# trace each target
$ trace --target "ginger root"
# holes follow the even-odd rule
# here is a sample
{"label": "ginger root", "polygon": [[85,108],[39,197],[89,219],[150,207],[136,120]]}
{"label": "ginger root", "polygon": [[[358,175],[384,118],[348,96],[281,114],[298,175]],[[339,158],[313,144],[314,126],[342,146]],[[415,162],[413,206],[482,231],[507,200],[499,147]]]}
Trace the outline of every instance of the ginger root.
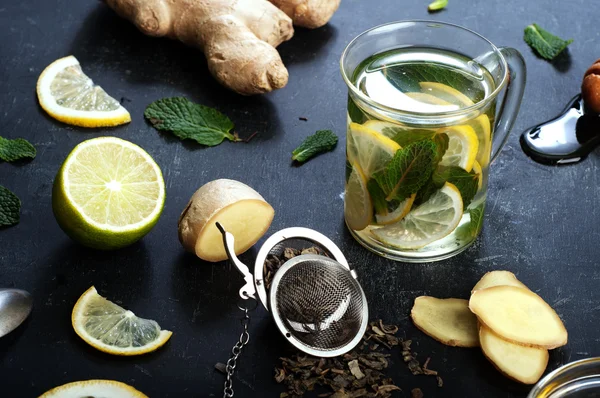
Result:
{"label": "ginger root", "polygon": [[317,28],[323,26],[328,22],[339,6],[341,0],[269,0],[288,15],[293,21],[294,25],[309,28]]}
{"label": "ginger root", "polygon": [[207,59],[209,70],[220,83],[241,94],[248,95],[268,92],[286,85],[288,78],[288,73],[275,47],[281,43],[291,38],[293,34],[292,20],[282,11],[266,0],[105,0],[107,4],[121,16],[135,24],[138,29],[147,35],[177,39],[188,45],[197,47],[204,52]]}

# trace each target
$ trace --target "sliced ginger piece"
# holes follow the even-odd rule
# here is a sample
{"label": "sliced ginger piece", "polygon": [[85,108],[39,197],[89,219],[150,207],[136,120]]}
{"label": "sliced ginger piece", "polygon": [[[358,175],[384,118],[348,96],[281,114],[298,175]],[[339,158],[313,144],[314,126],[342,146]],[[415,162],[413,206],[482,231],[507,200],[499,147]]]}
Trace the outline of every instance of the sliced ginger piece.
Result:
{"label": "sliced ginger piece", "polygon": [[472,289],[472,293],[479,290],[491,287],[505,285],[519,287],[523,288],[528,289],[526,285],[519,281],[513,273],[509,271],[497,270],[495,271],[487,272],[478,282]]}
{"label": "sliced ginger piece", "polygon": [[549,357],[548,351],[543,348],[529,347],[508,342],[497,335],[488,328],[482,325],[479,331],[479,339],[482,350],[487,359],[504,375],[518,382],[526,384],[534,384],[540,379],[546,369]]}
{"label": "sliced ginger piece", "polygon": [[235,237],[235,254],[239,255],[254,245],[265,233],[269,227],[274,216],[274,210],[264,199],[260,194],[250,187],[238,181],[225,179],[220,179],[209,182],[197,190],[182,213],[179,220],[179,239],[186,250],[193,252],[201,259],[212,262],[222,261],[227,259],[222,235],[216,226],[216,222],[221,223],[226,231],[230,232]]}
{"label": "sliced ginger piece", "polygon": [[444,344],[451,346],[468,347],[475,347],[479,346],[479,342],[477,322],[477,318],[469,309],[467,300],[454,298],[442,299],[426,296],[420,296],[415,299],[414,305],[411,311],[411,317],[416,327],[428,335]]}
{"label": "sliced ginger piece", "polygon": [[568,334],[561,320],[556,313],[541,297],[527,289],[513,286],[497,286],[475,291],[470,297],[469,309],[478,317],[480,322],[489,328],[502,338],[511,342],[523,345],[550,349],[566,345],[568,338]]}

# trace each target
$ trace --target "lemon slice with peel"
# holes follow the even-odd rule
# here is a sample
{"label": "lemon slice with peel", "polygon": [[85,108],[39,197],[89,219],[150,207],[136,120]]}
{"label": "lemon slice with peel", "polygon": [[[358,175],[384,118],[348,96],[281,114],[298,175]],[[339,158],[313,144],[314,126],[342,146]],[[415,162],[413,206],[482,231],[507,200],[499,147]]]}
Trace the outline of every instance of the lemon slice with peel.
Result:
{"label": "lemon slice with peel", "polygon": [[57,60],[44,69],[37,82],[37,94],[40,105],[49,115],[55,119],[68,124],[84,127],[100,127],[115,126],[130,122],[131,118],[129,112],[116,100],[110,96],[99,86],[95,85],[91,79],[83,73],[78,60],[71,55]]}
{"label": "lemon slice with peel", "polygon": [[473,172],[477,174],[478,174],[478,189],[479,191],[482,187],[483,179],[482,168],[478,161],[476,159],[473,164],[472,171]]}
{"label": "lemon slice with peel", "polygon": [[367,187],[367,181],[361,169],[356,163],[352,163],[352,170],[346,185],[344,205],[344,212],[346,221],[349,228],[353,230],[359,231],[364,229],[371,223],[373,211],[371,199]]}
{"label": "lemon slice with peel", "polygon": [[367,180],[375,173],[383,169],[392,158],[396,152],[401,147],[396,142],[385,136],[360,124],[354,123],[349,124],[349,131],[347,139],[347,156],[350,163],[357,163]]}
{"label": "lemon slice with peel", "polygon": [[367,120],[362,126],[383,135],[388,138],[393,139],[396,134],[400,131],[406,129],[402,125],[380,120]]}
{"label": "lemon slice with peel", "polygon": [[165,198],[165,188],[161,170],[148,153],[133,143],[114,137],[101,137],[85,141],[76,146],[64,162],[55,179],[52,197],[53,211],[60,226],[71,238],[87,246],[104,250],[119,248],[129,245],[143,237],[157,222],[163,209]]}
{"label": "lemon slice with peel", "polygon": [[401,202],[400,202],[396,209],[386,214],[382,214],[376,213],[375,216],[376,223],[379,225],[386,225],[394,223],[399,221],[407,215],[411,209],[417,194],[413,194]]}
{"label": "lemon slice with peel", "polygon": [[446,133],[449,139],[448,148],[441,160],[439,165],[448,166],[457,166],[462,168],[467,171],[471,171],[478,152],[479,142],[477,136],[472,127],[465,125],[459,125],[440,128],[437,133]]}
{"label": "lemon slice with peel", "polygon": [[113,355],[130,356],[143,354],[154,351],[162,346],[170,339],[172,332],[166,330],[162,330],[156,321],[137,317],[134,313],[119,306],[99,295],[93,285],[79,298],[73,309],[72,316],[72,325],[76,333],[88,344],[99,350]]}
{"label": "lemon slice with peel", "polygon": [[457,105],[462,108],[467,107],[474,105],[473,101],[469,97],[457,90],[447,85],[441,83],[435,82],[420,82],[419,85],[423,93],[428,94],[441,100],[447,103]]}
{"label": "lemon slice with peel", "polygon": [[385,244],[398,248],[411,250],[418,249],[445,237],[457,227],[463,214],[463,202],[459,191],[453,184],[446,182],[444,186],[430,197],[427,201],[412,210],[399,222],[372,231],[375,237]]}
{"label": "lemon slice with peel", "polygon": [[124,383],[111,380],[87,380],[68,383],[52,389],[41,395],[39,398],[76,398],[85,397],[136,398],[148,398],[147,396],[134,388]]}
{"label": "lemon slice with peel", "polygon": [[472,127],[476,134],[479,142],[478,151],[476,157],[477,161],[482,165],[488,165],[491,154],[491,125],[490,120],[488,116],[483,114],[470,121],[469,124]]}

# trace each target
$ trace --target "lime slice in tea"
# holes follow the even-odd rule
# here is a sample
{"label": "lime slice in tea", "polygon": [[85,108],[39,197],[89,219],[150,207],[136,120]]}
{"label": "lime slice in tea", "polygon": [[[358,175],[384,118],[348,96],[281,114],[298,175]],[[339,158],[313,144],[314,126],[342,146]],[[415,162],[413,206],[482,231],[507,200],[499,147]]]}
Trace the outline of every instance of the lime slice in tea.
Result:
{"label": "lime slice in tea", "polygon": [[364,174],[357,163],[352,163],[352,170],[350,176],[346,185],[344,207],[345,218],[349,228],[353,230],[359,231],[364,229],[371,223],[373,211],[371,199],[367,187],[367,181]]}
{"label": "lime slice in tea", "polygon": [[440,128],[437,133],[446,133],[449,139],[448,148],[441,161],[440,160],[440,165],[447,166],[455,166],[460,167],[469,172],[471,171],[478,152],[479,141],[473,128],[467,125],[459,125]]}
{"label": "lime slice in tea", "polygon": [[436,192],[425,202],[409,212],[401,221],[372,231],[375,237],[383,243],[396,248],[413,250],[418,249],[447,236],[457,227],[463,214],[463,203],[459,190],[452,184],[447,182],[440,190]]}
{"label": "lime slice in tea", "polygon": [[347,156],[350,163],[356,163],[360,168],[367,180],[375,173],[383,169],[392,158],[396,152],[401,147],[396,142],[385,136],[360,124],[350,123],[347,139]]}

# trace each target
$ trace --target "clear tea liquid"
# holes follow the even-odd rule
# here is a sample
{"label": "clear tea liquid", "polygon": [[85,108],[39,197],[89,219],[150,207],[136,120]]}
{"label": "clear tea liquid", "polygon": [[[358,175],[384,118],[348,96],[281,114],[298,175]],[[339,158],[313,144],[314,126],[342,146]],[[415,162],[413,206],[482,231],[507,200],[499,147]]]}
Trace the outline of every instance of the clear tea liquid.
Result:
{"label": "clear tea liquid", "polygon": [[493,77],[480,63],[456,53],[432,48],[408,47],[377,54],[364,60],[354,71],[351,82],[377,106],[372,106],[349,95],[346,167],[345,218],[349,228],[361,244],[382,255],[408,261],[420,261],[455,254],[458,248],[466,248],[477,236],[482,225],[495,112],[493,100],[489,106],[458,115],[453,112],[470,107],[487,97],[495,88]]}

